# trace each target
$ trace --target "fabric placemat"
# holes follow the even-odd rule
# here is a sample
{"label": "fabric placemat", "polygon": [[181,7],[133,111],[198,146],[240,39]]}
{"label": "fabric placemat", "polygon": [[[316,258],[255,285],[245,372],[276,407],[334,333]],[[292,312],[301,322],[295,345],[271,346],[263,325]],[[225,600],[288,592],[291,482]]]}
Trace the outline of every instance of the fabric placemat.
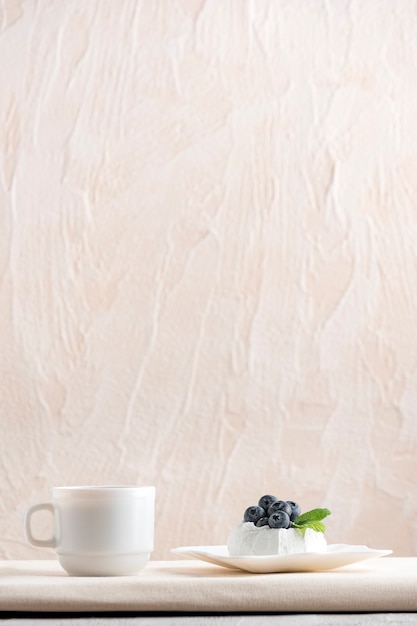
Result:
{"label": "fabric placemat", "polygon": [[185,560],[167,561],[151,561],[138,575],[122,577],[80,577],[68,576],[55,561],[0,561],[0,611],[39,612],[191,612],[252,613],[273,612],[277,613],[342,612],[398,612],[417,611],[417,558],[403,558],[385,557],[330,571],[320,572],[265,574],[250,574],[196,561]]}

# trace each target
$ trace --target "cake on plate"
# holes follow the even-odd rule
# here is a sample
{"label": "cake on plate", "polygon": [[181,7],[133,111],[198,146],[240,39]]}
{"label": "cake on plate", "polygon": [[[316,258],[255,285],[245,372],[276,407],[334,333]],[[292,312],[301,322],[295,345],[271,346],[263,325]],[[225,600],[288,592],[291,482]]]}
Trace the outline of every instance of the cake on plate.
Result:
{"label": "cake on plate", "polygon": [[244,512],[243,521],[233,528],[229,535],[227,543],[230,556],[240,556],[281,555],[312,552],[326,552],[327,544],[324,534],[325,528],[322,520],[331,513],[327,508],[317,508],[302,514],[299,506],[295,501],[281,500],[271,495],[264,495],[259,500],[258,504],[250,506]]}

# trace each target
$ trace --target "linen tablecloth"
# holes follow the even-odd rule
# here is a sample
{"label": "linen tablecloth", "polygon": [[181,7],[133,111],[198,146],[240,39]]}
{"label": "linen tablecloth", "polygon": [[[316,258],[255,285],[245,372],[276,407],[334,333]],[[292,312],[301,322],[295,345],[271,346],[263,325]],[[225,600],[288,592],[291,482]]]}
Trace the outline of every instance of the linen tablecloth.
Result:
{"label": "linen tablecloth", "polygon": [[122,577],[69,577],[55,561],[0,561],[0,612],[113,612],[258,613],[397,612],[417,611],[417,558],[398,558],[388,557],[368,561],[326,572],[263,574],[250,574],[196,561],[183,560],[171,561],[151,561],[138,575]]}

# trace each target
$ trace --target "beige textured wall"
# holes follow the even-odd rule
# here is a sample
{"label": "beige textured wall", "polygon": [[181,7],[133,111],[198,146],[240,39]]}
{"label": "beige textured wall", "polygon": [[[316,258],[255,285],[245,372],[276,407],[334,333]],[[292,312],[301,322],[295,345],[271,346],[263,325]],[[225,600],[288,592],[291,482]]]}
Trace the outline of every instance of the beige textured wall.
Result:
{"label": "beige textured wall", "polygon": [[417,6],[416,0],[251,0],[1,0],[0,5],[0,295],[1,369],[0,558],[50,558],[54,554],[26,546],[21,530],[25,505],[47,498],[51,485],[100,483],[155,484],[158,491],[155,557],[169,559],[171,546],[222,543],[244,509],[266,491],[300,501],[304,509],[324,504],[333,510],[326,535],[331,542],[364,543],[403,555],[417,553]]}

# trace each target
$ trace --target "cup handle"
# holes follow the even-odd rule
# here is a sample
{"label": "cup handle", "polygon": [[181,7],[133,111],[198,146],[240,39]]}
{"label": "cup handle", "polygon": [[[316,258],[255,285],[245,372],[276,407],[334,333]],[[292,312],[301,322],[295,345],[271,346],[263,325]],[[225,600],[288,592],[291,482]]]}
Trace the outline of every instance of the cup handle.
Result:
{"label": "cup handle", "polygon": [[31,521],[32,515],[38,511],[43,510],[47,510],[51,512],[54,517],[54,523],[55,521],[55,508],[52,503],[42,503],[31,506],[26,512],[24,522],[25,537],[28,542],[34,546],[39,547],[56,547],[58,543],[55,528],[51,537],[44,540],[35,538],[32,533],[31,526]]}

